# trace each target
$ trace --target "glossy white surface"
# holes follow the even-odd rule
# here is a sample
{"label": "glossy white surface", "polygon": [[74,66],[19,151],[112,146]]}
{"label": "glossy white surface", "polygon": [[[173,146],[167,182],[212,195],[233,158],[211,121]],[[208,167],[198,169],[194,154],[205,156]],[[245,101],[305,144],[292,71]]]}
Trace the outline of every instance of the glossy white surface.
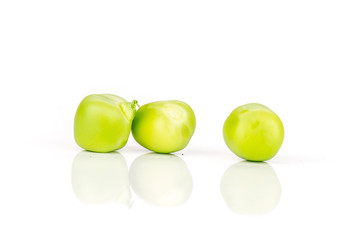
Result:
{"label": "glossy white surface", "polygon": [[358,233],[356,220],[360,213],[358,184],[360,180],[357,167],[359,163],[350,158],[336,159],[318,157],[314,158],[302,156],[298,158],[280,155],[267,163],[254,163],[241,161],[228,152],[217,152],[213,150],[199,151],[190,148],[176,154],[177,157],[161,155],[157,159],[155,154],[150,155],[138,146],[128,146],[119,153],[101,154],[96,157],[86,156],[93,153],[83,152],[79,149],[52,148],[43,143],[42,147],[29,144],[29,148],[15,149],[2,160],[1,175],[2,196],[1,205],[3,231],[1,235],[10,239],[19,239],[25,236],[36,236],[41,239],[52,238],[117,239],[123,237],[130,239],[148,238],[153,239],[208,237],[215,237],[260,239],[266,237],[282,239],[291,238],[299,239],[303,238],[344,237],[348,239],[357,239]]}
{"label": "glossy white surface", "polygon": [[[0,101],[1,107],[0,130],[0,239],[279,239],[359,239],[360,193],[360,159],[358,154],[360,130],[359,96],[360,62],[360,9],[358,1],[233,1],[83,1],[79,0],[51,1],[15,1],[0,1]],[[187,147],[171,156],[150,154],[130,137],[127,145],[117,153],[95,154],[85,152],[77,146],[73,138],[73,121],[76,108],[83,97],[93,93],[114,93],[130,101],[137,98],[140,105],[154,101],[176,99],[187,102],[194,110],[197,120],[196,132]],[[282,119],[285,130],[284,143],[275,158],[264,164],[245,162],[235,156],[226,146],[222,137],[222,124],[233,109],[248,102],[259,102],[271,108]]]}

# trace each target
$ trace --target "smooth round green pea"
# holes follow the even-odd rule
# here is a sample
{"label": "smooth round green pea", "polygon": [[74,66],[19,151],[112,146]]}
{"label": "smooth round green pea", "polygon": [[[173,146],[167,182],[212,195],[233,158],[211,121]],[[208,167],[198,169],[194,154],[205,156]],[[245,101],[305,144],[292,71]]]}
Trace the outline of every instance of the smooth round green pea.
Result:
{"label": "smooth round green pea", "polygon": [[252,161],[265,161],[273,158],[280,148],[284,138],[284,127],[279,117],[274,112],[264,105],[256,103],[251,103],[239,107],[232,111],[226,120],[223,127],[223,136],[226,144],[232,152],[241,158]]}
{"label": "smooth round green pea", "polygon": [[79,105],[75,115],[74,126],[74,137],[77,144],[81,147],[87,150],[97,152],[110,152],[124,147],[128,140],[131,128],[131,124],[136,112],[135,106],[137,103],[136,99],[131,103],[118,96],[110,94],[93,94],[84,98]]}
{"label": "smooth round green pea", "polygon": [[135,140],[142,146],[152,151],[160,153],[169,153],[178,151],[186,147],[190,140],[195,130],[196,123],[195,114],[189,105],[184,102],[175,100],[171,100],[169,101],[161,101],[149,103],[142,106],[138,109],[132,124],[132,133]]}

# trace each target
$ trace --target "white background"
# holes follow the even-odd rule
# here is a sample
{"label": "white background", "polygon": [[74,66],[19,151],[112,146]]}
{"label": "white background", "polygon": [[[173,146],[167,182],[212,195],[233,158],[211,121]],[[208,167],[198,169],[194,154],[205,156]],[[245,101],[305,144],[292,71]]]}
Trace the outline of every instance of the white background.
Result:
{"label": "white background", "polygon": [[[360,205],[360,161],[358,151],[360,144],[359,82],[360,76],[360,4],[358,0],[246,1],[203,1],[197,0],[169,1],[83,1],[79,0],[41,1],[0,0],[0,101],[1,107],[0,130],[0,239],[207,239],[211,237],[221,239],[359,239]],[[138,157],[149,152],[136,143],[131,136],[127,145],[120,151],[120,161],[124,164],[121,184],[130,191],[131,208],[110,196],[101,204],[92,204],[77,194],[75,164],[78,154],[82,151],[73,140],[73,119],[77,106],[83,97],[93,93],[114,93],[130,101],[136,99],[142,104],[154,101],[175,99],[187,102],[194,110],[197,120],[196,132],[185,150],[175,153],[186,166],[191,176],[192,188],[185,191],[189,198],[182,204],[174,207],[156,206],[134,192],[128,181],[132,176],[127,171]],[[280,116],[285,127],[285,140],[276,157],[268,162],[270,175],[280,181],[268,187],[269,194],[281,187],[281,194],[276,194],[277,204],[270,212],[257,215],[246,215],[233,211],[236,207],[247,209],[247,205],[227,205],[221,182],[228,168],[242,162],[224,144],[222,136],[222,124],[233,109],[248,102],[258,102],[268,106]],[[262,175],[253,175],[260,181],[247,187],[256,189],[262,182]],[[101,167],[101,157],[97,163]]]}

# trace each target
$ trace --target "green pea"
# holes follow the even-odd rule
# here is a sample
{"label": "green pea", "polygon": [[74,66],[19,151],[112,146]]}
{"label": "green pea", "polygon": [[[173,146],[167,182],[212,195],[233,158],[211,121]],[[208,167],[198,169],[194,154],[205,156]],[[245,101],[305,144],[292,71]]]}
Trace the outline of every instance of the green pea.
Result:
{"label": "green pea", "polygon": [[109,152],[120,149],[127,143],[131,128],[131,124],[135,114],[137,101],[135,100],[131,103],[118,96],[110,94],[94,94],[86,97],[82,100],[76,112],[74,124],[74,137],[77,144],[81,147],[87,150],[97,152]]}
{"label": "green pea", "polygon": [[232,111],[226,120],[223,127],[223,134],[225,142],[231,151],[241,158],[252,161],[265,161],[273,158],[280,148],[284,138],[284,130],[283,125],[279,117],[271,110],[265,106],[257,103],[251,103],[239,107]]}
{"label": "green pea", "polygon": [[142,106],[137,111],[132,124],[132,133],[135,140],[144,147],[152,151],[160,153],[169,153],[178,151],[186,147],[195,131],[196,121],[194,113],[190,106],[184,102],[175,100],[169,101],[161,101],[149,103]]}

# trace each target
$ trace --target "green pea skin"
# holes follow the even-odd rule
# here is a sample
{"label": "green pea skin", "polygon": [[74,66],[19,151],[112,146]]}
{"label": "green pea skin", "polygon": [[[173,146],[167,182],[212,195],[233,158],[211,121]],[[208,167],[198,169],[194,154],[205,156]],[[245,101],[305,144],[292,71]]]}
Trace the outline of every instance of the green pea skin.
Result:
{"label": "green pea skin", "polygon": [[190,140],[195,130],[196,123],[195,114],[189,105],[184,102],[175,100],[171,100],[169,101],[159,101],[146,104],[140,107],[137,111],[132,124],[132,133],[135,140],[142,146],[152,151],[159,153],[169,153],[178,151],[186,147]]}
{"label": "green pea skin", "polygon": [[120,149],[127,143],[131,128],[131,124],[136,112],[137,101],[135,100],[131,103],[120,97],[112,94],[93,94],[84,98],[79,105],[75,115],[74,124],[74,137],[77,144],[84,149],[95,152],[109,152]]}
{"label": "green pea skin", "polygon": [[264,105],[256,103],[251,103],[239,107],[232,111],[226,120],[223,127],[223,136],[226,144],[232,152],[241,158],[251,161],[265,161],[273,158],[281,147],[284,137],[284,128],[281,120],[274,112]]}

